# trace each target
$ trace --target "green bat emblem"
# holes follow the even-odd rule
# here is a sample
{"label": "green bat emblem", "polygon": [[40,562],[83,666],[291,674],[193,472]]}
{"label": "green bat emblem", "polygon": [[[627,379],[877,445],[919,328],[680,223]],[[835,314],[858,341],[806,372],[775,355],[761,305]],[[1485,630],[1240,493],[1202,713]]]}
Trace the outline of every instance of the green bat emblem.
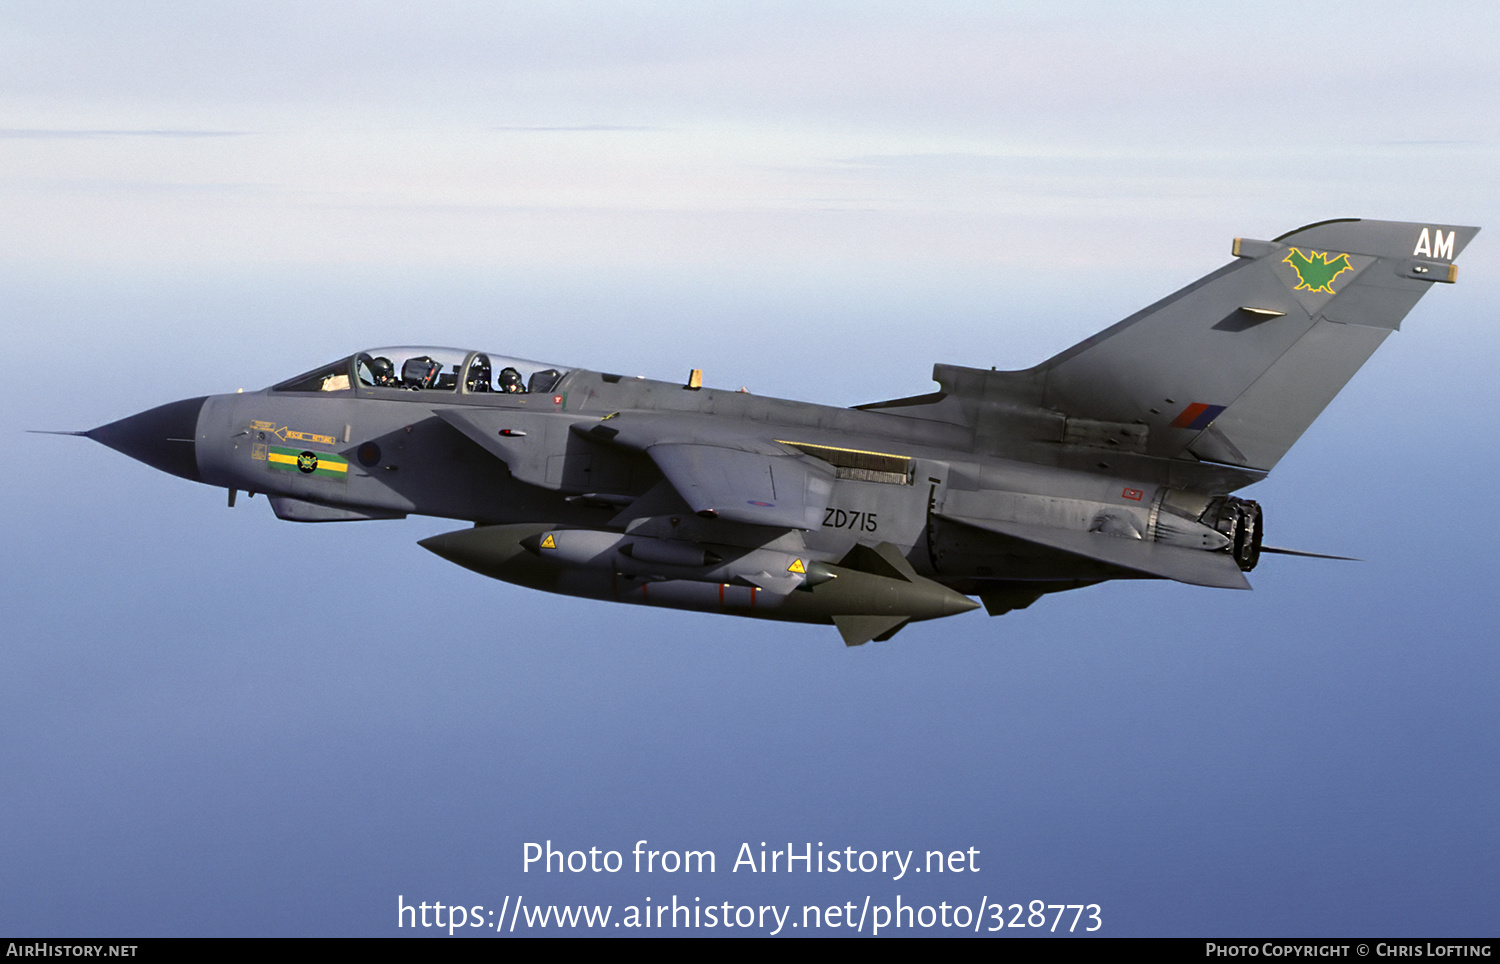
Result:
{"label": "green bat emblem", "polygon": [[1346,253],[1333,256],[1329,253],[1312,252],[1308,255],[1304,255],[1295,247],[1283,262],[1290,264],[1298,276],[1299,283],[1294,290],[1323,291],[1333,295],[1332,283],[1342,272],[1354,270]]}

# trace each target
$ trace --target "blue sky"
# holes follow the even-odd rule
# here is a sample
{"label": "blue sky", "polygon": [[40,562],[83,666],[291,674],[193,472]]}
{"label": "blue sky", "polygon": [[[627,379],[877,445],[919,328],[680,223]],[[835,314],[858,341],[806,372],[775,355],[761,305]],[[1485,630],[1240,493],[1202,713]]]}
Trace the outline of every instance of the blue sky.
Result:
{"label": "blue sky", "polygon": [[[1025,367],[1224,263],[1232,236],[1271,237],[1314,219],[1354,216],[1497,226],[1494,10],[1462,3],[1416,18],[1407,4],[1276,4],[1204,14],[1196,5],[768,4],[364,5],[8,4],[0,14],[0,328],[13,365],[0,631],[0,929],[36,935],[396,934],[396,897],[498,906],[507,895],[575,903],[894,901],[1100,903],[1107,934],[1493,936],[1499,873],[1494,563],[1486,509],[1500,460],[1478,414],[1494,410],[1496,267],[1487,229],[1462,257],[1459,285],[1432,292],[1253,496],[1266,507],[1271,542],[1365,558],[1360,565],[1268,558],[1243,594],[1155,584],[1099,586],[996,619],[970,613],[848,651],[833,631],[625,607],[532,594],[447,565],[414,543],[453,524],[431,519],[325,527],[277,523],[265,505],[165,476],[89,442],[21,434],[25,428],[87,428],[173,399],[261,386],[369,344],[447,343],[672,379],[703,367],[708,384],[844,405],[928,390],[932,362]],[[743,841],[865,849],[979,849],[981,872],[958,878],[711,877],[523,874],[522,844],[549,839],[568,848],[713,848],[725,864]]]}

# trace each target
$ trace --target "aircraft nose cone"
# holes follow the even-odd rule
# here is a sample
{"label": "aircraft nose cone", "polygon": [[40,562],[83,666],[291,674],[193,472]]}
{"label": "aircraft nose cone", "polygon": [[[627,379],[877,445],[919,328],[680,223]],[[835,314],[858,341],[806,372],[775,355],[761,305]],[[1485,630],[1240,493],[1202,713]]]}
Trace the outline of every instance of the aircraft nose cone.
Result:
{"label": "aircraft nose cone", "polygon": [[198,418],[207,396],[170,403],[93,429],[82,434],[119,452],[165,472],[197,482],[202,482],[196,455],[196,439]]}

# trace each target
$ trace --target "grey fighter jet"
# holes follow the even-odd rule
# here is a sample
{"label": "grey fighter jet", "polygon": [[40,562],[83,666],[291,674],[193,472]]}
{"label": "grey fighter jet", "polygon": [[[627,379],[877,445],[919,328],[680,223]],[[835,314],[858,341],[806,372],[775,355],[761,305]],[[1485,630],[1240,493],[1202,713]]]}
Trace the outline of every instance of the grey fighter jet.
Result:
{"label": "grey fighter jet", "polygon": [[598,599],[836,626],[847,645],[887,639],[911,621],[955,615],[983,605],[992,616],[1027,607],[1043,595],[1117,579],[1169,579],[1201,586],[1243,589],[1265,547],[1260,505],[1229,494],[1263,478],[1429,288],[1456,280],[1454,261],[1478,228],[1345,219],[1310,224],[1270,241],[1235,239],[1231,263],[1031,369],[1001,372],[938,364],[935,392],[842,409],[702,387],[699,372],[680,384],[527,361],[488,351],[394,346],[362,351],[258,392],[187,398],[81,433],[161,470],[209,485],[267,495],[278,518],[306,522],[396,519],[415,512],[473,524],[420,542],[435,554],[485,575],[530,588]]}

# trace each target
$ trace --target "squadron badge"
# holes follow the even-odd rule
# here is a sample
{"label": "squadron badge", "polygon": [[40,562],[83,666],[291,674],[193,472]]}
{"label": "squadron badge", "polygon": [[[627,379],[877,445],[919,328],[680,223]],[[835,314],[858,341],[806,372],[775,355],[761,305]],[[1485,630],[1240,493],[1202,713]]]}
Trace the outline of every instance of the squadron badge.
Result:
{"label": "squadron badge", "polygon": [[1293,290],[1319,291],[1334,294],[1332,283],[1342,272],[1354,270],[1347,254],[1318,253],[1312,250],[1307,256],[1294,247],[1284,261],[1292,266],[1298,277],[1299,282]]}

